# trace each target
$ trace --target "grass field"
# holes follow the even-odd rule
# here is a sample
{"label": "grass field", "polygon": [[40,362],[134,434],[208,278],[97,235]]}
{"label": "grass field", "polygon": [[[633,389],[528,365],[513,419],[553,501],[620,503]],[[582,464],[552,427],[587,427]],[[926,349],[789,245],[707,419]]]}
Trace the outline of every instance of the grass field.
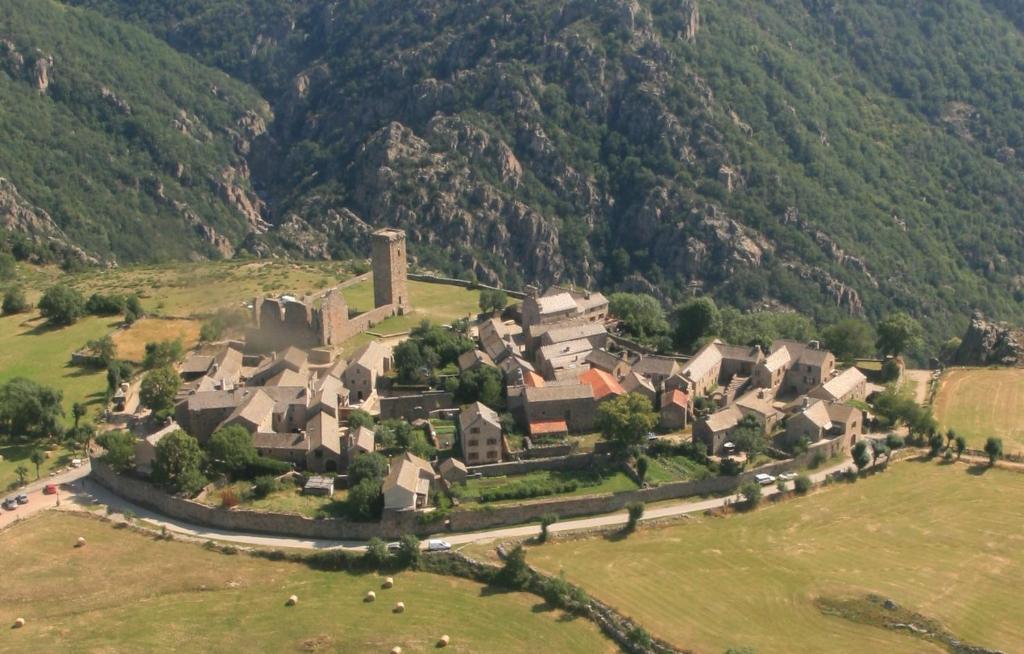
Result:
{"label": "grass field", "polygon": [[1024,453],[1024,369],[991,369],[953,369],[943,375],[934,403],[935,414],[943,429],[952,428],[967,438],[970,447],[981,449],[989,436],[1002,437],[1006,453]]}
{"label": "grass field", "polygon": [[[637,486],[633,480],[620,470],[599,470],[590,469],[578,471],[560,471],[540,470],[520,475],[470,479],[461,488],[460,499],[466,504],[476,506],[477,499],[483,490],[492,490],[513,485],[576,481],[580,486],[574,491],[546,496],[551,497],[575,496],[635,490]],[[485,505],[519,502],[524,500],[504,500],[495,502],[487,502]]]}
{"label": "grass field", "polygon": [[[260,499],[253,499],[239,503],[239,508],[270,512],[299,514],[308,517],[342,517],[348,515],[347,498],[347,490],[338,490],[330,497],[301,494],[301,488],[286,483],[285,487]],[[204,503],[214,506],[223,506],[222,493],[229,489],[235,492],[236,497],[242,498],[252,486],[251,482],[241,481],[211,492],[205,498]]]}
{"label": "grass field", "polygon": [[[196,545],[154,540],[89,518],[49,513],[0,533],[0,551],[4,551],[4,582],[0,588],[0,652],[291,652],[385,653],[398,644],[407,653],[435,652],[435,641],[445,632],[453,639],[446,651],[484,653],[548,651],[585,654],[616,651],[589,621],[564,619],[560,612],[548,610],[537,596],[515,593],[493,593],[469,581],[420,573],[399,573],[394,590],[380,590],[380,576],[312,571],[304,565],[211,553]],[[394,600],[406,603],[407,611],[400,615],[391,613]],[[364,603],[362,597],[371,588],[378,593],[378,602]],[[285,599],[293,593],[300,598],[297,607],[284,607]],[[7,628],[19,616],[28,622],[23,629]],[[72,547],[78,535],[88,539],[86,548]]]}
{"label": "grass field", "polygon": [[969,643],[1008,651],[1024,651],[1024,610],[1017,583],[1024,575],[1024,532],[1019,515],[1024,496],[1024,475],[1000,470],[979,471],[966,466],[908,462],[854,484],[832,487],[811,496],[725,518],[697,518],[679,526],[648,529],[624,539],[594,539],[560,542],[530,549],[528,560],[551,573],[565,572],[567,578],[641,622],[649,631],[683,648],[701,652],[721,652],[730,647],[751,647],[759,654],[799,652],[944,652],[908,635],[825,616],[812,604],[816,597],[857,597],[873,592],[942,622],[952,632]]}
{"label": "grass field", "polygon": [[186,351],[190,350],[198,343],[201,324],[198,320],[180,319],[162,319],[144,318],[137,321],[127,329],[116,331],[113,338],[117,351],[117,358],[139,363],[144,359],[146,343],[180,339]]}
{"label": "grass field", "polygon": [[657,484],[698,479],[703,479],[712,475],[711,471],[706,467],[688,458],[681,456],[663,456],[649,459],[649,466],[645,480],[651,484]]}
{"label": "grass field", "polygon": [[[30,470],[26,481],[30,483],[36,480],[36,473],[35,466],[28,460],[35,447],[31,442],[24,443],[6,443],[0,446],[0,455],[3,459],[0,463],[0,492],[4,492],[19,481],[15,471],[19,465],[24,465]],[[63,447],[51,448],[49,457],[40,467],[40,475],[45,478],[51,470],[67,466],[75,455]]]}
{"label": "grass field", "polygon": [[70,327],[51,329],[37,313],[0,317],[0,384],[16,377],[26,377],[63,391],[65,410],[70,414],[71,403],[78,402],[94,405],[101,401],[106,384],[105,371],[96,371],[75,367],[70,364],[70,355],[88,341],[98,339],[111,332],[119,322],[116,318],[86,317]]}

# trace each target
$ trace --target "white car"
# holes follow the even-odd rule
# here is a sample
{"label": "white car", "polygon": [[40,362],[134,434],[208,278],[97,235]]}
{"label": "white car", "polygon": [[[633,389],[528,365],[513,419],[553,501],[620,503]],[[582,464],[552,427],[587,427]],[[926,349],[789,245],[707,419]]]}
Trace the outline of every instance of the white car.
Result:
{"label": "white car", "polygon": [[777,480],[774,476],[764,473],[756,474],[754,478],[756,482],[763,486],[772,484]]}
{"label": "white car", "polygon": [[795,479],[798,475],[793,472],[786,472],[778,475],[778,479],[785,481],[791,481]]}
{"label": "white car", "polygon": [[427,542],[427,551],[447,551],[452,549],[451,544],[443,540],[432,539]]}
{"label": "white car", "polygon": [[76,468],[80,467],[83,463],[81,459],[77,458],[73,458],[70,463],[71,467]]}

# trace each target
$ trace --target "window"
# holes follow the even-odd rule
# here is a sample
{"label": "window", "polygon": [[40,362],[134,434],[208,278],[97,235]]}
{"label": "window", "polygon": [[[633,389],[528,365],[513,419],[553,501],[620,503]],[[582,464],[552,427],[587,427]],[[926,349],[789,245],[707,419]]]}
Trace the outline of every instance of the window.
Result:
{"label": "window", "polygon": [[489,451],[487,457],[489,459],[497,459],[499,454],[495,451]]}
{"label": "window", "polygon": [[475,434],[479,434],[480,432],[479,428],[477,427],[473,427],[470,429],[470,433]]}
{"label": "window", "polygon": [[479,454],[476,452],[472,452],[468,454],[468,459],[472,461],[480,459],[479,458]]}
{"label": "window", "polygon": [[488,438],[490,439],[487,439],[487,445],[496,445],[497,443],[497,439],[492,438]]}
{"label": "window", "polygon": [[477,439],[473,439],[468,441],[468,446],[473,447],[475,447],[479,445],[479,441]]}

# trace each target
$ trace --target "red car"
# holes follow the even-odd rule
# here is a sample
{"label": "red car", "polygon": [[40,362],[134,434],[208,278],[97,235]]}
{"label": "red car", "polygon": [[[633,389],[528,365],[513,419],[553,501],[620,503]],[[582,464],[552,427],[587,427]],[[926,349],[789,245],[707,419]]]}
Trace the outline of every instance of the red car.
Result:
{"label": "red car", "polygon": [[43,493],[47,495],[53,495],[57,494],[58,490],[57,485],[53,484],[48,484],[43,488]]}

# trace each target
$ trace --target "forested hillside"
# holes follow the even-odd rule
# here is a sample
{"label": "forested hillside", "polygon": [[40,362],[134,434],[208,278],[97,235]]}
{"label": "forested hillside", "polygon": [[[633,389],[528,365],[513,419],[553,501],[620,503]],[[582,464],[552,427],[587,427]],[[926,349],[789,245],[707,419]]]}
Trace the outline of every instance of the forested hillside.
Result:
{"label": "forested hillside", "polygon": [[144,30],[48,0],[11,0],[0,4],[0,179],[0,222],[21,250],[71,261],[126,261],[231,255],[236,242],[259,225],[250,221],[236,208],[246,202],[245,157],[249,141],[259,135],[270,117],[269,108],[254,90],[177,52]]}
{"label": "forested hillside", "polygon": [[[1010,0],[933,0],[840,2],[836,0],[555,0],[313,2],[309,0],[71,0],[140,26],[183,53],[251,84],[270,102],[275,118],[246,156],[255,187],[267,205],[257,209],[275,228],[244,246],[257,254],[284,251],[319,257],[358,252],[368,225],[406,226],[419,265],[516,286],[559,279],[652,293],[670,303],[697,286],[738,307],[791,307],[826,322],[850,313],[875,319],[900,306],[924,320],[932,342],[962,331],[973,307],[1007,320],[1024,315],[1023,153],[1024,13]],[[225,230],[239,245],[242,230]]]}

